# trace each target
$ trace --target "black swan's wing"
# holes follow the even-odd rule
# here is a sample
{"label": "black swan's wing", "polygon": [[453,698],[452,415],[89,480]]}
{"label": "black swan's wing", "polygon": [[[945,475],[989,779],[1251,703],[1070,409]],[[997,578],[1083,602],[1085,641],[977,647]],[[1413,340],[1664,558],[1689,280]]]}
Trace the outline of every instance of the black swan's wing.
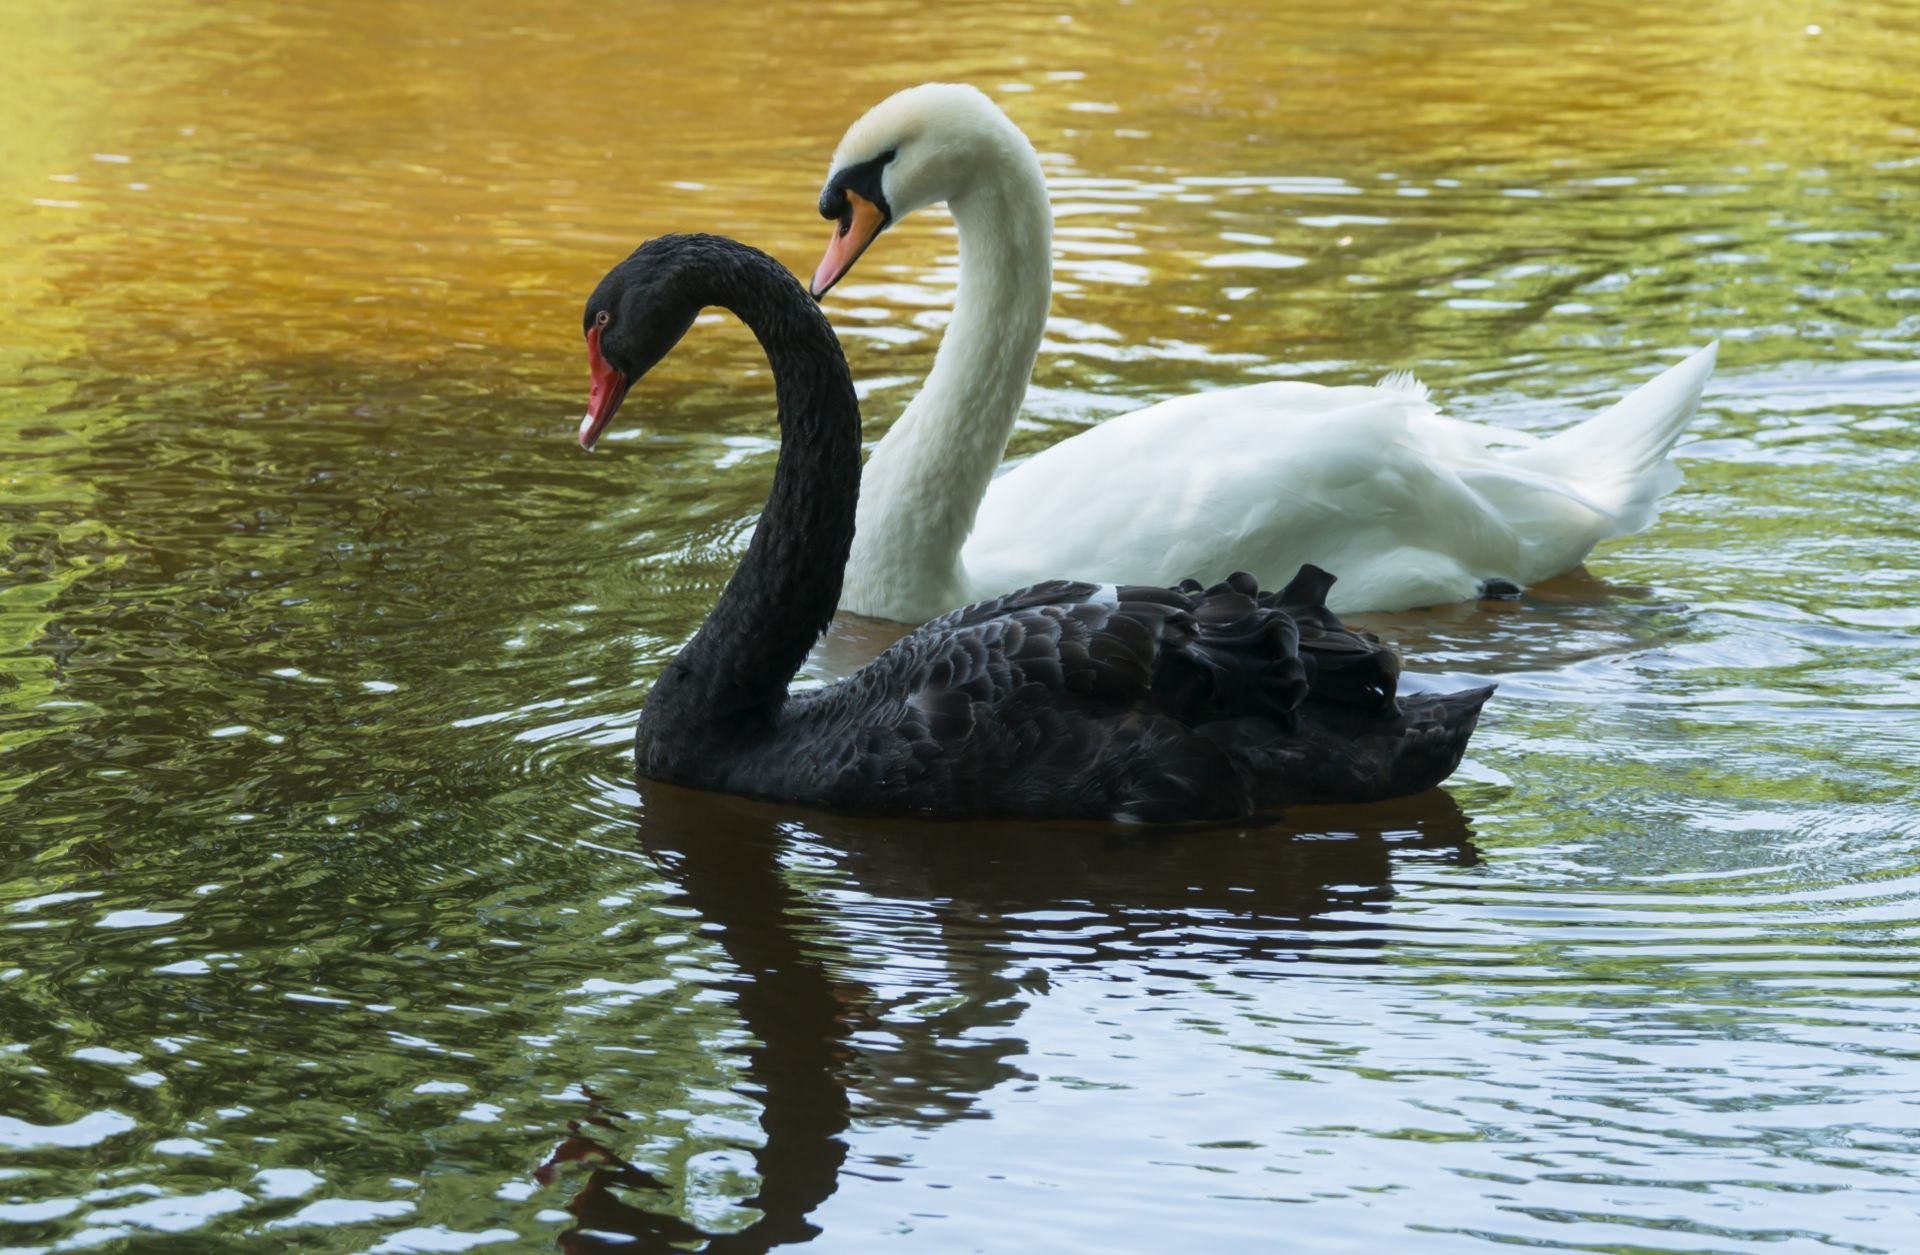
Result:
{"label": "black swan's wing", "polygon": [[851,678],[795,700],[788,736],[789,767],[814,775],[819,797],[852,807],[1117,817],[1150,821],[1221,817],[1308,800],[1361,800],[1412,792],[1439,782],[1456,766],[1487,690],[1450,705],[1434,697],[1397,701],[1398,658],[1374,637],[1346,628],[1323,604],[1332,577],[1309,566],[1281,592],[1265,594],[1243,573],[1209,588],[1094,585],[1056,580],[957,610],[916,629]]}
{"label": "black swan's wing", "polygon": [[[889,680],[902,684],[923,705],[955,710],[962,695],[970,707],[988,707],[1031,688],[1081,702],[1090,717],[1120,711],[1149,711],[1190,724],[1247,714],[1286,720],[1308,695],[1308,671],[1293,620],[1277,606],[1260,604],[1252,577],[1239,575],[1209,589],[1049,582],[950,613],[924,626],[897,645]],[[943,737],[965,737],[970,727],[938,728]]]}
{"label": "black swan's wing", "polygon": [[1442,694],[1427,694],[1402,698],[1381,709],[1312,700],[1303,705],[1291,730],[1281,730],[1268,721],[1239,719],[1210,723],[1197,730],[1249,764],[1256,806],[1267,809],[1312,802],[1348,803],[1377,801],[1416,793],[1441,783],[1458,767],[1482,708],[1495,689],[1487,686]]}
{"label": "black swan's wing", "polygon": [[1307,563],[1281,591],[1260,596],[1260,604],[1281,610],[1296,624],[1300,635],[1300,649],[1313,701],[1332,702],[1380,712],[1392,710],[1402,665],[1398,653],[1371,634],[1346,627],[1325,604],[1326,595],[1336,580],[1331,573]]}
{"label": "black swan's wing", "polygon": [[1348,627],[1324,604],[1335,575],[1306,563],[1281,591],[1259,595],[1260,605],[1283,611],[1296,625],[1309,691],[1291,728],[1281,735],[1271,726],[1243,720],[1209,725],[1201,731],[1247,757],[1260,783],[1255,791],[1263,806],[1312,801],[1347,802],[1372,801],[1410,794],[1438,785],[1456,770],[1493,686],[1442,694],[1396,697],[1402,667],[1398,653],[1373,634]]}
{"label": "black swan's wing", "polygon": [[1237,813],[1248,806],[1247,788],[1230,754],[1194,732],[1194,726],[1223,718],[1290,719],[1308,691],[1292,620],[1232,583],[1201,591],[1054,581],[951,612],[917,629],[852,677],[814,695],[799,716],[810,731],[806,740],[847,804],[888,803],[924,794],[941,810],[1003,810],[1161,818]]}

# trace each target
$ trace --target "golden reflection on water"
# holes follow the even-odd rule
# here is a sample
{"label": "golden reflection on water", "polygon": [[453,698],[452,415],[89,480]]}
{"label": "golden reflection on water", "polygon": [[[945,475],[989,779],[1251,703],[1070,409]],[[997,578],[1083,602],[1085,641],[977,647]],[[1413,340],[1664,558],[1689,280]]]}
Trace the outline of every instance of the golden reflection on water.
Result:
{"label": "golden reflection on water", "polygon": [[[968,78],[995,92],[1061,171],[1122,178],[1231,174],[1331,176],[1358,183],[1379,173],[1502,164],[1533,169],[1697,160],[1854,164],[1913,151],[1912,77],[1920,52],[1913,10],[1897,5],[1767,2],[1432,5],[1412,0],[1354,11],[1331,5],[983,4],[585,5],[538,11],[503,2],[64,6],[39,1],[6,6],[0,33],[24,90],[0,101],[0,265],[15,312],[9,359],[74,353],[111,356],[140,371],[232,370],[263,356],[327,354],[439,361],[477,371],[499,350],[569,355],[576,293],[611,255],[667,228],[736,232],[804,269],[822,237],[809,208],[838,131],[886,91],[926,77]],[[1192,256],[1203,219],[1173,215],[1135,262],[1154,277]],[[935,244],[923,225],[916,246],[893,242],[888,262],[924,261]]]}

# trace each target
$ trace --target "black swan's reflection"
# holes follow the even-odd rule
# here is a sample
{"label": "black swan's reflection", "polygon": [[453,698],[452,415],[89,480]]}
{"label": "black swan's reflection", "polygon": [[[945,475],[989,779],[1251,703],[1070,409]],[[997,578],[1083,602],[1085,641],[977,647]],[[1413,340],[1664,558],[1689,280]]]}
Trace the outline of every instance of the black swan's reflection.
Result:
{"label": "black swan's reflection", "polygon": [[[574,1126],[540,1174],[567,1160],[593,1164],[587,1183],[567,1205],[580,1223],[560,1240],[566,1250],[696,1249],[711,1253],[754,1252],[806,1241],[820,1231],[807,1217],[835,1191],[847,1154],[845,1134],[856,1095],[862,1121],[934,1125],[973,1114],[981,1094],[1023,1075],[1011,1060],[1027,1048],[1014,1026],[1027,1006],[1064,972],[1124,964],[1163,980],[1198,979],[1223,965],[1274,964],[1310,955],[1317,961],[1369,962],[1395,861],[1425,857],[1461,867],[1477,861],[1467,818],[1442,790],[1369,808],[1296,809],[1284,827],[1192,830],[1166,835],[1089,825],[941,824],[810,816],[800,822],[783,808],[648,783],[642,795],[638,841],[718,936],[736,972],[726,984],[755,1043],[745,1053],[766,1142],[755,1154],[761,1189],[740,1203],[760,1217],[736,1232],[708,1234],[676,1216],[648,1209],[661,1183],[620,1158],[618,1096],[593,1094],[597,1116]],[[888,1037],[886,1049],[862,1049],[877,1034]]]}

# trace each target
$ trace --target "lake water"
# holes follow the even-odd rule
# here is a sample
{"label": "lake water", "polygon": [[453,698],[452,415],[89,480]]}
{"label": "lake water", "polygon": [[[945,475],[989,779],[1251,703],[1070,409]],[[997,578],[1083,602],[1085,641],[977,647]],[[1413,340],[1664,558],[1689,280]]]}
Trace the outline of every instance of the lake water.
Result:
{"label": "lake water", "polygon": [[[411,1251],[814,1247],[832,1251],[1902,1252],[1920,1243],[1920,12],[1886,0],[1210,6],[1086,3],[529,6],[503,0],[202,4],[15,0],[0,11],[0,749],[0,1249]],[[1467,761],[1446,790],[1385,807],[1291,813],[1284,826],[1152,836],[1093,827],[866,823],[631,783],[628,738],[651,677],[698,624],[745,542],[774,461],[771,387],[750,335],[713,317],[641,388],[597,456],[573,443],[586,389],[579,302],[640,239],[674,228],[734,233],[808,274],[828,234],[812,207],[839,132],[888,91],[939,76],[978,82],[1044,152],[1058,215],[1054,322],[1015,452],[1035,451],[1114,411],[1193,389],[1288,376],[1354,383],[1413,366],[1456,415],[1556,428],[1716,337],[1722,364],[1682,454],[1688,478],[1655,526],[1519,600],[1368,618],[1431,683],[1501,682]],[[876,437],[913,395],[946,320],[955,272],[950,222],[928,213],[887,235],[831,299]]]}

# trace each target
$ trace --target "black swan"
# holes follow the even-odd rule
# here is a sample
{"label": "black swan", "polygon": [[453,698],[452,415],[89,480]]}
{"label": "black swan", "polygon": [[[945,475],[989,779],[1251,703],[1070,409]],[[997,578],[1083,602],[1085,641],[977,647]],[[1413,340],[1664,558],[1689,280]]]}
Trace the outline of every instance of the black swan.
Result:
{"label": "black swan", "polygon": [[851,811],[1163,822],[1233,818],[1304,802],[1370,801],[1416,792],[1441,782],[1457,765],[1491,687],[1397,700],[1398,656],[1372,636],[1347,629],[1323,604],[1334,577],[1308,565],[1282,591],[1263,593],[1243,574],[1206,589],[1191,581],[1175,588],[1050,581],[948,613],[913,631],[855,674],[822,689],[790,694],[787,686],[834,613],[853,536],[861,467],[860,415],[846,362],[826,316],[794,277],[770,256],[721,236],[669,235],[647,242],[601,280],[584,310],[593,389],[579,439],[590,450],[634,383],[670,351],[707,305],[738,315],[761,341],[775,379],[782,444],[770,494],[746,554],[699,631],[666,668],[647,699],[635,737],[640,775],[694,787]]}

